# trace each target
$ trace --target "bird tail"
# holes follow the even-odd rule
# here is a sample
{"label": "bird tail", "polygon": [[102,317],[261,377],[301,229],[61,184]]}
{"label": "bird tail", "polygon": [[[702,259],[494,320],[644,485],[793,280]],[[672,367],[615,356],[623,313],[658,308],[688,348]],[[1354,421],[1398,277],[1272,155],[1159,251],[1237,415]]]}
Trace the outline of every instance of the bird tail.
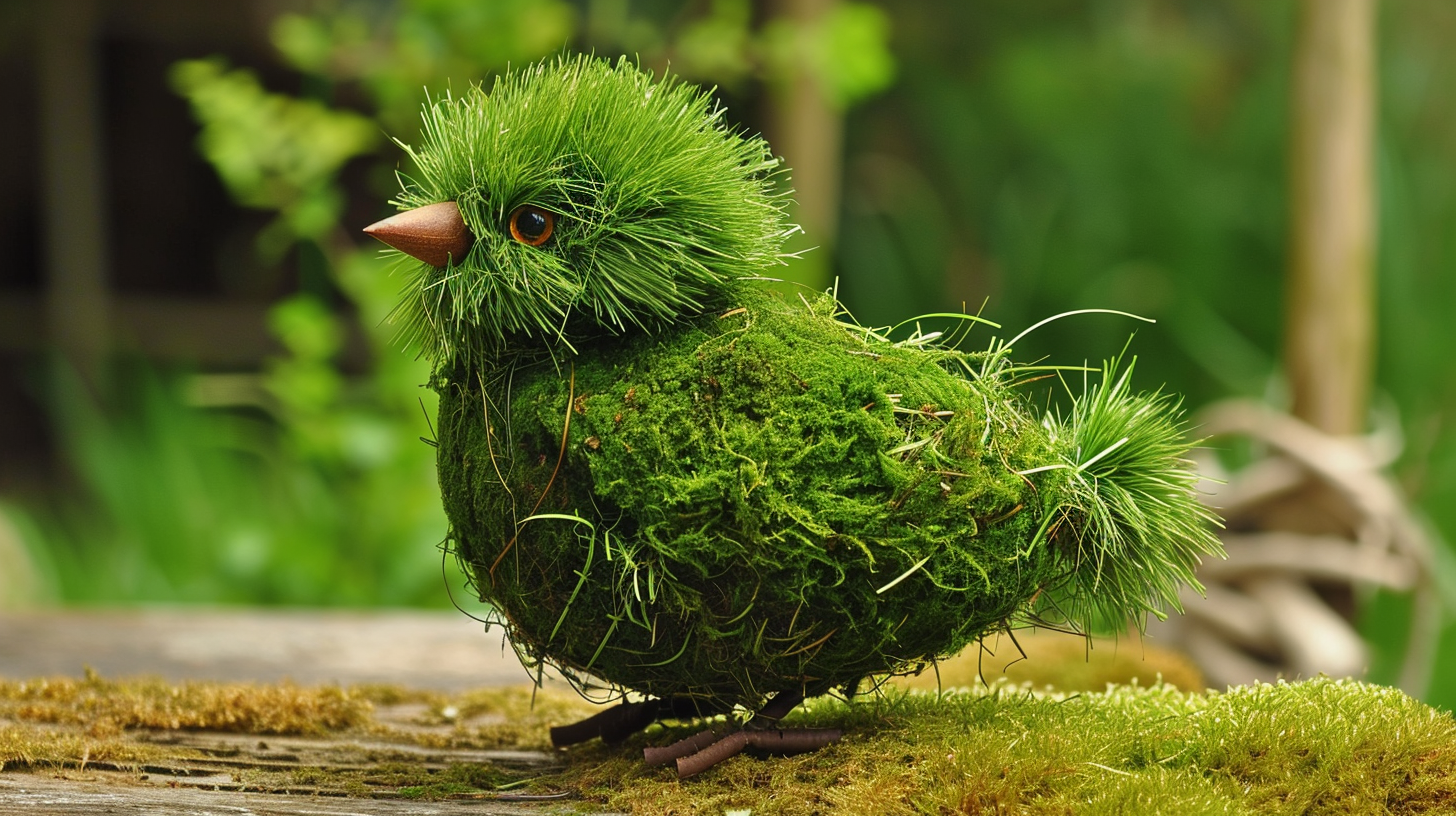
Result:
{"label": "bird tail", "polygon": [[1048,594],[1047,603],[1059,611],[1056,616],[1085,629],[1122,628],[1130,618],[1141,627],[1148,613],[1165,619],[1165,608],[1183,611],[1178,595],[1183,584],[1203,592],[1194,574],[1202,556],[1224,557],[1223,549],[1214,532],[1220,522],[1200,501],[1195,488],[1199,478],[1187,456],[1190,447],[1179,401],[1161,392],[1139,393],[1131,390],[1130,379],[1135,359],[1119,371],[1119,360],[1104,365],[1100,382],[1087,384],[1067,414],[1050,417],[1047,424],[1062,461],[1054,467],[1066,478],[1057,500],[1047,506],[1038,539],[1056,549],[1066,565],[1061,583]]}

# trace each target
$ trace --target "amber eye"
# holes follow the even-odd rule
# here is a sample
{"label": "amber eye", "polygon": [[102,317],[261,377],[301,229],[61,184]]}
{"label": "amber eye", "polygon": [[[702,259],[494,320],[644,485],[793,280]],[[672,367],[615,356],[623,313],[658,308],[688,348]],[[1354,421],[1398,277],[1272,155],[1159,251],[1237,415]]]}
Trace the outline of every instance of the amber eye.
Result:
{"label": "amber eye", "polygon": [[555,214],[532,205],[522,205],[511,213],[509,223],[510,233],[515,240],[530,246],[542,246],[551,236],[554,228]]}

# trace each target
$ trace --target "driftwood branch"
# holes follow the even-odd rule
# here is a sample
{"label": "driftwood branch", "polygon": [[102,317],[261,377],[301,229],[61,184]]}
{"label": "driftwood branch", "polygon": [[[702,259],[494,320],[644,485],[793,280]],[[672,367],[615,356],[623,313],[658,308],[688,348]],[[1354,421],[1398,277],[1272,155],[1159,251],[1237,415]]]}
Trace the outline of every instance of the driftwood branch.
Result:
{"label": "driftwood branch", "polygon": [[1389,435],[1344,437],[1327,434],[1298,419],[1251,401],[1231,401],[1208,407],[1196,423],[1216,447],[1231,436],[1249,439],[1259,456],[1241,471],[1227,472],[1210,456],[1200,463],[1207,503],[1226,520],[1222,538],[1229,558],[1204,564],[1198,575],[1208,591],[1204,599],[1189,591],[1183,598],[1187,616],[1171,622],[1168,637],[1177,640],[1199,664],[1213,686],[1287,677],[1362,675],[1368,663],[1367,650],[1351,619],[1358,602],[1376,588],[1414,593],[1416,613],[1400,681],[1403,688],[1418,695],[1428,682],[1430,643],[1439,631],[1441,605],[1431,580],[1432,546],[1423,527],[1384,468],[1391,461]]}

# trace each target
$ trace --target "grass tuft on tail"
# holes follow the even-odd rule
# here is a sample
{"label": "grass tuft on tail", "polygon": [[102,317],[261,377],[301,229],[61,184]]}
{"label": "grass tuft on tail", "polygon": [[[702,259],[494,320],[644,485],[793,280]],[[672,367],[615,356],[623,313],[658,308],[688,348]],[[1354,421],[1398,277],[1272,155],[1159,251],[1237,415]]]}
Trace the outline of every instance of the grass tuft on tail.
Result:
{"label": "grass tuft on tail", "polygon": [[1043,608],[1085,629],[1122,628],[1130,616],[1141,629],[1147,613],[1164,619],[1169,608],[1181,613],[1180,586],[1204,591],[1194,574],[1203,556],[1225,557],[1216,533],[1218,517],[1202,504],[1195,489],[1199,476],[1185,456],[1190,446],[1179,400],[1160,391],[1135,393],[1130,384],[1136,358],[1123,367],[1116,359],[1103,364],[1100,382],[1085,383],[1067,415],[1049,415],[1046,421],[1053,443],[1061,449],[1063,462],[1053,467],[1066,471],[1068,481],[1062,502],[1047,509],[1041,533],[1067,562],[1068,574],[1060,591],[1053,592]]}

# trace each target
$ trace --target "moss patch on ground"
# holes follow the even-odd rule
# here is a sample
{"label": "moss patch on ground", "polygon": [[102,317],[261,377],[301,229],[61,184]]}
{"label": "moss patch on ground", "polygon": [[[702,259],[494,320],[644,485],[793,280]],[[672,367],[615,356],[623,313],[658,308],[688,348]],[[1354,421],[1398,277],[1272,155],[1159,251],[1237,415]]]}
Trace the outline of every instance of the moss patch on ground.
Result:
{"label": "moss patch on ground", "polygon": [[1083,695],[1040,694],[1006,684],[949,693],[909,692],[858,705],[823,700],[801,715],[799,722],[832,723],[848,731],[842,742],[811,755],[760,762],[744,757],[725,764],[700,781],[677,783],[622,756],[598,750],[592,762],[575,761],[560,779],[615,807],[635,813],[720,813],[731,808],[783,814],[1166,813],[1193,814],[1292,813],[1445,813],[1456,807],[1456,721],[1394,690],[1347,681],[1319,680],[1300,683],[1238,688],[1225,693],[1190,694],[1165,686],[1125,686]]}
{"label": "moss patch on ground", "polygon": [[[582,810],[606,808],[638,814],[720,814],[730,810],[780,814],[1130,813],[1445,813],[1456,809],[1456,719],[1387,687],[1325,679],[1194,694],[1165,685],[1123,685],[1092,693],[1040,692],[1004,681],[962,689],[933,691],[891,688],[853,703],[820,697],[792,716],[795,725],[836,725],[846,731],[843,741],[811,755],[783,758],[736,757],[699,778],[679,783],[669,769],[644,767],[639,749],[683,736],[696,725],[656,726],[620,748],[591,744],[556,753],[532,769],[456,759],[429,751],[539,748],[545,744],[547,725],[571,720],[596,710],[573,696],[516,688],[447,695],[373,686],[347,689],[87,679],[0,683],[0,768],[64,771],[105,763],[119,767],[202,761],[216,754],[158,740],[158,730],[222,729],[257,734],[276,744],[292,735],[338,745],[333,759],[289,769],[267,766],[233,773],[243,789],[417,798],[478,798],[509,794],[569,794]],[[278,710],[242,718],[227,711]]]}
{"label": "moss patch on ground", "polygon": [[980,685],[1000,679],[1032,688],[1069,692],[1103,691],[1110,685],[1169,685],[1182,691],[1202,692],[1207,686],[1200,670],[1186,655],[1144,638],[1133,629],[1120,637],[1087,637],[1055,631],[1034,629],[989,636],[956,656],[940,661],[922,674],[892,678],[891,683],[900,688],[930,690]]}
{"label": "moss patch on ground", "polygon": [[89,672],[83,679],[53,678],[22,682],[0,681],[0,716],[36,723],[85,724],[92,735],[107,735],[134,728],[182,730],[206,730],[259,734],[322,734],[363,724],[370,719],[371,705],[366,689],[352,691],[330,686],[305,688],[290,684],[258,685],[203,683],[171,684],[158,679],[110,681]]}

